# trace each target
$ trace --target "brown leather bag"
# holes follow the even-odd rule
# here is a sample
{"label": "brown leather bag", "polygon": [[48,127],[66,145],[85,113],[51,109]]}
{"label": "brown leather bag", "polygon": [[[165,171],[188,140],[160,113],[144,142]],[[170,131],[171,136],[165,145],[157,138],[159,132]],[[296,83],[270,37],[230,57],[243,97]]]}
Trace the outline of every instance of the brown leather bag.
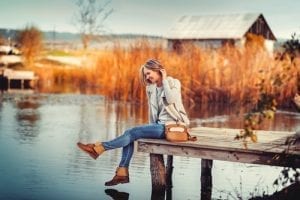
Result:
{"label": "brown leather bag", "polygon": [[183,118],[176,108],[174,103],[169,105],[165,97],[163,100],[163,101],[166,110],[174,120],[175,121],[169,121],[165,123],[165,135],[167,140],[171,142],[179,142],[192,141],[196,141],[197,139],[197,137],[189,135],[188,129],[185,123]]}
{"label": "brown leather bag", "polygon": [[170,121],[172,122],[166,122],[165,125],[165,131],[166,139],[171,142],[180,142],[191,141],[195,141],[198,139],[194,136],[191,136],[188,131],[187,127],[184,123],[180,122]]}

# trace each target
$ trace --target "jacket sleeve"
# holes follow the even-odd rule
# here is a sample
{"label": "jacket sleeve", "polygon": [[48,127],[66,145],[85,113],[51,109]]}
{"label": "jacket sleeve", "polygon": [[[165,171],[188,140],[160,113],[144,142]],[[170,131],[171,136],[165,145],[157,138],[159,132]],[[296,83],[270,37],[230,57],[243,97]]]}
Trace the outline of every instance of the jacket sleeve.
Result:
{"label": "jacket sleeve", "polygon": [[170,78],[171,77],[167,77],[167,78],[163,80],[163,86],[165,93],[166,99],[169,105],[170,104],[174,103],[179,100],[177,99],[180,98],[181,98],[181,85],[179,80]]}

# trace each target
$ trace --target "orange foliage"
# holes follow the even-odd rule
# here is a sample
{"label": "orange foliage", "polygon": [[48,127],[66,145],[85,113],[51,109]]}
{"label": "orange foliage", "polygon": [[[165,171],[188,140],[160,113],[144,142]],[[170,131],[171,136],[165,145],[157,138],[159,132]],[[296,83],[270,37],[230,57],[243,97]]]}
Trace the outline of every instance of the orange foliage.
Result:
{"label": "orange foliage", "polygon": [[71,83],[79,92],[103,94],[112,99],[145,102],[144,86],[141,85],[138,79],[138,68],[149,58],[156,58],[166,67],[168,74],[181,80],[184,101],[191,106],[206,103],[227,103],[231,104],[242,103],[256,103],[259,93],[257,85],[264,78],[268,92],[272,93],[274,89],[273,83],[275,75],[279,73],[291,76],[283,90],[278,102],[282,103],[284,99],[291,97],[297,92],[297,69],[300,65],[294,63],[287,57],[282,60],[277,60],[269,53],[262,49],[258,50],[258,45],[249,45],[244,48],[233,47],[228,45],[215,50],[211,49],[202,49],[191,44],[184,45],[183,50],[180,54],[166,50],[159,44],[155,45],[151,44],[146,40],[141,40],[126,49],[116,43],[114,48],[110,51],[103,52],[94,54],[91,58],[94,61],[88,66],[80,68],[72,68],[68,69],[49,66],[48,70],[43,69],[37,70],[43,88],[51,87],[56,84]]}

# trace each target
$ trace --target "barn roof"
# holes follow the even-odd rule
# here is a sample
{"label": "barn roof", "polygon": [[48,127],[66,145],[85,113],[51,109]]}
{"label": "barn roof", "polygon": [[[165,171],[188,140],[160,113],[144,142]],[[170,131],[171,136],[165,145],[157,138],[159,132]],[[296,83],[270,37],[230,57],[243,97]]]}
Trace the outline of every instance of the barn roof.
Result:
{"label": "barn roof", "polygon": [[[171,27],[166,35],[166,38],[171,39],[239,39],[243,37],[247,32],[250,28],[262,14],[258,13],[246,13],[244,14],[225,14],[213,15],[191,16],[183,16],[179,18],[175,24]],[[266,26],[270,29],[268,25]]]}

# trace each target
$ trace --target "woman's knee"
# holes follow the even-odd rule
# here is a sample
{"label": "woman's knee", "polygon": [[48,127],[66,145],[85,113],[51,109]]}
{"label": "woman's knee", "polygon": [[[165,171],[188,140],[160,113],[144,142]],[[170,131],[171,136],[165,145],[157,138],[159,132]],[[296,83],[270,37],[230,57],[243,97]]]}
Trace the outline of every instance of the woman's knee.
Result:
{"label": "woman's knee", "polygon": [[125,131],[125,134],[129,136],[132,140],[134,140],[138,139],[139,133],[140,131],[138,127],[133,127],[135,128],[131,128]]}
{"label": "woman's knee", "polygon": [[129,140],[134,140],[135,138],[133,132],[134,132],[133,128],[129,128],[131,129],[127,129],[124,133],[124,135],[126,135]]}

